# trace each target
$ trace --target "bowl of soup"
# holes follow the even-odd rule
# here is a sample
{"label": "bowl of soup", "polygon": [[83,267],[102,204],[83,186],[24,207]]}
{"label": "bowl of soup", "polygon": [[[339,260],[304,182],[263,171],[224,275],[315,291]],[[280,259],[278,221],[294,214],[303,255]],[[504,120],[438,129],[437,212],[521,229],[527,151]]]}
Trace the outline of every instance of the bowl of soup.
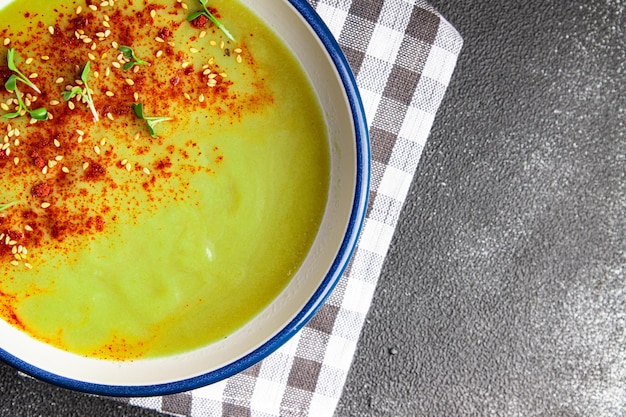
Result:
{"label": "bowl of soup", "polygon": [[175,393],[210,384],[248,368],[280,347],[309,321],[336,285],[352,256],[365,215],[370,173],[367,124],[354,77],[333,35],[305,0],[165,0],[131,1],[0,0],[0,82],[0,174],[6,186],[0,193],[0,359],[37,378],[72,389],[99,394],[133,396]]}

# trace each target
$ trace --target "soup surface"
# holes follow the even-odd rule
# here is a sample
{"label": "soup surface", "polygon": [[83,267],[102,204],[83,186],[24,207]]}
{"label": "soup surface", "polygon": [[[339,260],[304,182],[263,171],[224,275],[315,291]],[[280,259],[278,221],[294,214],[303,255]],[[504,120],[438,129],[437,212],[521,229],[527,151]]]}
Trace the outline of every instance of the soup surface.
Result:
{"label": "soup surface", "polygon": [[0,318],[40,340],[80,355],[123,360],[185,352],[226,337],[261,311],[286,285],[304,259],[319,226],[328,193],[329,157],[326,127],[316,98],[300,65],[277,36],[237,0],[209,0],[208,11],[224,26],[223,31],[204,15],[196,17],[203,8],[200,1],[154,0],[83,1],[15,0],[0,11],[0,81],[7,86],[0,91],[0,223]]}

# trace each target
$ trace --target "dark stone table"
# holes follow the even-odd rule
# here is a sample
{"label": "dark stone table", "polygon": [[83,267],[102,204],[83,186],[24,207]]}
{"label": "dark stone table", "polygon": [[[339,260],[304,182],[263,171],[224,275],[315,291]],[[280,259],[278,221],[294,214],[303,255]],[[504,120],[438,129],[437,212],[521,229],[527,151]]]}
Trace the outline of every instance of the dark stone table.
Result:
{"label": "dark stone table", "polygon": [[[435,6],[460,30],[466,42],[451,86],[437,118],[404,209],[336,416],[594,416],[626,416],[626,5],[623,0],[589,1],[506,1],[434,1]],[[5,365],[0,365],[0,416],[153,416],[157,413],[63,390],[21,377]]]}

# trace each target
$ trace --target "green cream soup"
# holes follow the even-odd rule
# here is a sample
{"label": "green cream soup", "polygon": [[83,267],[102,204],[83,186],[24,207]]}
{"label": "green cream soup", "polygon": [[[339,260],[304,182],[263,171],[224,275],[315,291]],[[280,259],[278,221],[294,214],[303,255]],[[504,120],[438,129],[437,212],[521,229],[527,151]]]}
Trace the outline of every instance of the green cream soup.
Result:
{"label": "green cream soup", "polygon": [[188,21],[189,14],[203,10],[200,2],[170,0],[97,2],[44,0],[14,1],[0,11],[0,81],[8,86],[0,91],[0,172],[3,186],[0,190],[0,318],[44,342],[81,355],[112,359],[131,359],[181,353],[227,337],[257,314],[279,294],[301,264],[316,235],[326,202],[329,178],[329,154],[325,124],[318,103],[303,70],[281,40],[238,0],[210,0],[208,11],[224,25],[226,33],[204,16]]}

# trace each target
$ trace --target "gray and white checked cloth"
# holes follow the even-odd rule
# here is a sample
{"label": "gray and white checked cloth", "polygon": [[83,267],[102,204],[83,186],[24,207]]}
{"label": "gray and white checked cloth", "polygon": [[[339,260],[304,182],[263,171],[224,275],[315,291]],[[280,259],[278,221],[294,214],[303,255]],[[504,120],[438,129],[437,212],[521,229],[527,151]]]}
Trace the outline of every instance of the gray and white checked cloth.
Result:
{"label": "gray and white checked cloth", "polygon": [[155,409],[168,414],[188,416],[315,417],[332,416],[342,392],[362,328],[399,215],[437,111],[452,75],[463,41],[455,29],[429,5],[421,0],[308,0],[328,26],[343,50],[356,77],[370,129],[372,156],[372,175],[370,200],[363,231],[351,262],[334,291],[315,317],[291,340],[260,363],[221,382],[186,393],[159,397],[117,399],[134,405]]}

